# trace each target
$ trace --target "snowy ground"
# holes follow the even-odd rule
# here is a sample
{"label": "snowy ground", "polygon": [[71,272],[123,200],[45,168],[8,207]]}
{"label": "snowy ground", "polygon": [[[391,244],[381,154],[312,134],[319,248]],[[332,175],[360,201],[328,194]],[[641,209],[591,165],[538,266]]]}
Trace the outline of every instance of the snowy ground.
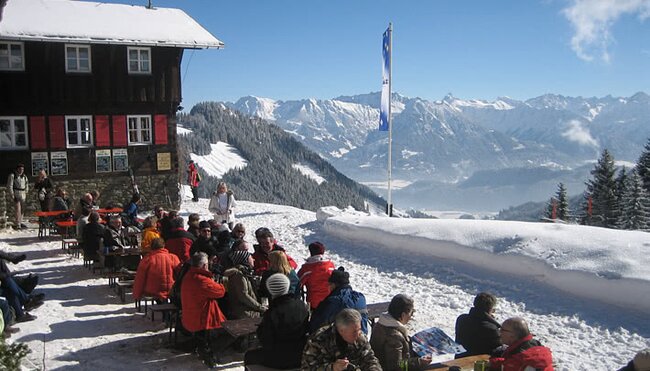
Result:
{"label": "snowy ground", "polygon": [[[247,226],[247,241],[253,241],[252,231],[261,226],[269,226],[280,242],[299,263],[308,256],[307,243],[318,239],[328,245],[330,259],[350,271],[353,288],[365,293],[369,303],[388,300],[399,291],[410,294],[415,298],[417,311],[410,327],[412,331],[434,326],[440,327],[453,337],[455,317],[469,309],[474,294],[485,289],[501,297],[496,314],[498,321],[518,314],[528,319],[532,330],[542,342],[551,347],[559,370],[615,370],[628,362],[636,351],[650,345],[650,322],[647,311],[626,309],[597,300],[580,298],[553,287],[547,281],[512,273],[496,273],[492,270],[477,268],[473,259],[435,258],[414,247],[417,241],[398,236],[414,232],[440,246],[462,245],[469,247],[481,238],[462,240],[464,224],[456,224],[461,233],[434,238],[424,235],[421,227],[409,225],[409,221],[382,220],[369,222],[352,215],[332,218],[324,223],[317,221],[315,213],[284,206],[238,201],[237,217]],[[24,232],[8,231],[0,234],[0,249],[28,254],[28,260],[20,263],[15,269],[39,274],[43,280],[37,289],[47,294],[45,305],[33,312],[40,317],[35,321],[16,325],[22,330],[10,339],[28,343],[32,351],[25,366],[49,370],[84,369],[159,369],[180,370],[201,369],[201,365],[192,353],[167,347],[164,325],[136,314],[132,303],[122,304],[104,280],[83,269],[81,261],[60,252],[60,242],[38,242],[35,229]],[[380,224],[393,234],[394,246],[385,246],[361,237],[371,237],[371,233],[361,232],[354,237],[346,236],[357,222],[362,224],[359,228],[374,229]],[[206,198],[192,204],[185,195],[181,213],[185,217],[192,211],[208,217]],[[224,369],[242,369],[240,355],[230,354],[224,357]],[[620,234],[620,246],[635,245],[636,237]],[[516,232],[525,242],[530,237],[520,229]],[[340,225],[344,232],[332,233],[333,225]],[[492,260],[500,259],[499,252],[493,252]],[[635,275],[643,275],[643,269],[637,268]],[[603,264],[608,259],[594,259]],[[543,244],[533,245],[542,250]],[[503,264],[514,264],[506,259]]]}

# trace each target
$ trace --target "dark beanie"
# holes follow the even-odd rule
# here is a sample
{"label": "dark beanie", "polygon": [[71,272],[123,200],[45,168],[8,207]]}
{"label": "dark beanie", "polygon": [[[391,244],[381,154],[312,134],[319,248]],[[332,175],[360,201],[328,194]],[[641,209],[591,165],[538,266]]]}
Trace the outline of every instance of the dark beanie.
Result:
{"label": "dark beanie", "polygon": [[325,245],[320,242],[317,241],[312,243],[308,246],[311,256],[320,255],[324,254],[325,250]]}
{"label": "dark beanie", "polygon": [[328,280],[328,282],[335,284],[338,287],[349,284],[349,273],[345,271],[343,267],[339,267],[338,269],[334,270]]}
{"label": "dark beanie", "polygon": [[201,221],[199,224],[199,229],[206,229],[211,228],[210,223],[206,221]]}

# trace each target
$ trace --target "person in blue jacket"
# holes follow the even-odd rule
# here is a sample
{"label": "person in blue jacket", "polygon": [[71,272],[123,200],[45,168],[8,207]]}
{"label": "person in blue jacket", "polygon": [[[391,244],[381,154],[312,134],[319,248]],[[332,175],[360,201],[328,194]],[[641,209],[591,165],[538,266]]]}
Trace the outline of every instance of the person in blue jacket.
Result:
{"label": "person in blue jacket", "polygon": [[368,335],[368,314],[365,296],[361,293],[353,290],[349,282],[349,273],[345,271],[343,267],[339,267],[338,269],[333,271],[328,281],[331,292],[318,306],[312,314],[310,322],[310,332],[313,333],[320,327],[333,323],[336,316],[341,310],[348,308],[355,309],[360,312],[362,318],[361,325],[363,333]]}

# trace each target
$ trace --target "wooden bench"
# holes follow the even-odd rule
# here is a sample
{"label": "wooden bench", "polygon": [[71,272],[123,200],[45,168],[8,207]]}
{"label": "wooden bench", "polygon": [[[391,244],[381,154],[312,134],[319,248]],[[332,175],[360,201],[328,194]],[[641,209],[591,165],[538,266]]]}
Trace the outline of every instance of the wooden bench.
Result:
{"label": "wooden bench", "polygon": [[[165,304],[155,304],[149,307],[151,311],[151,317],[154,322],[155,313],[163,313],[162,318],[167,317],[167,323],[169,331],[169,343],[172,344],[172,335],[173,329],[177,327],[177,323],[179,319],[180,310],[175,304],[171,303],[167,303]],[[177,334],[175,331],[174,336],[174,342],[176,344]],[[167,316],[164,315],[167,314]]]}
{"label": "wooden bench", "polygon": [[480,360],[488,360],[490,356],[485,354],[483,355],[479,355],[461,358],[443,362],[433,363],[426,367],[425,370],[449,370],[449,368],[454,366],[459,367],[463,370],[473,370],[474,362]]}
{"label": "wooden bench", "polygon": [[78,240],[75,238],[63,238],[62,241],[62,250],[64,250],[68,249],[72,247],[78,246]]}
{"label": "wooden bench", "polygon": [[116,288],[117,293],[120,297],[122,303],[126,303],[126,296],[127,290],[132,289],[134,284],[134,281],[130,280],[125,280],[121,281],[118,281],[115,286]]}

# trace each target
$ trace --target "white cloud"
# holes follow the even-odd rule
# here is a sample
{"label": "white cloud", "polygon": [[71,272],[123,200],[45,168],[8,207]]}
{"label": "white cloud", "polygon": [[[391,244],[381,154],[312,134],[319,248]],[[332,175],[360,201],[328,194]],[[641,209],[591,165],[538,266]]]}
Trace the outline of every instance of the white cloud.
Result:
{"label": "white cloud", "polygon": [[561,135],[571,141],[587,146],[598,147],[598,141],[592,137],[588,129],[584,127],[580,121],[576,120],[572,120],[567,123],[568,129],[563,133]]}
{"label": "white cloud", "polygon": [[606,64],[611,59],[607,48],[613,40],[610,31],[611,27],[622,15],[627,14],[638,15],[641,22],[650,17],[650,0],[570,0],[571,5],[562,11],[575,29],[575,33],[571,41],[572,48],[581,59],[591,61],[596,57],[602,59]]}

